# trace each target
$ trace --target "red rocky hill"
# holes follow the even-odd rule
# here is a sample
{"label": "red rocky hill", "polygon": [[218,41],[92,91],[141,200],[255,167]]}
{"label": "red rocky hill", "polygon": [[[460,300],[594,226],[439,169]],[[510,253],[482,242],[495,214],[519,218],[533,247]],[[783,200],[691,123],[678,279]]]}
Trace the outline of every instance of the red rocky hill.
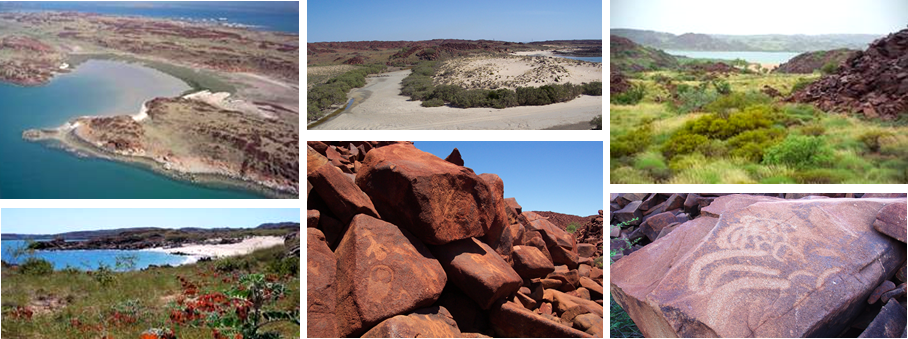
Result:
{"label": "red rocky hill", "polygon": [[856,53],[846,61],[837,73],[825,76],[790,97],[789,101],[811,103],[824,110],[831,111],[850,111],[863,113],[867,118],[880,118],[884,120],[893,120],[908,113],[908,28],[873,42],[865,51]]}

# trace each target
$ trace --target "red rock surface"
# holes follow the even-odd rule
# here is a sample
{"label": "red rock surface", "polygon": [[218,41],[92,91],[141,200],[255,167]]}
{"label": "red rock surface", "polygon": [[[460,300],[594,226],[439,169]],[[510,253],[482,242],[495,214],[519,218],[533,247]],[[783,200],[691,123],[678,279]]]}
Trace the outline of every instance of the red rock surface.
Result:
{"label": "red rock surface", "polygon": [[327,245],[324,236],[321,231],[313,228],[307,228],[307,334],[311,337],[338,337],[335,312],[336,304],[336,275],[337,261],[334,255]]}
{"label": "red rock surface", "polygon": [[905,203],[898,203],[885,206],[878,213],[876,219],[873,223],[873,227],[878,231],[904,243],[906,242],[906,236],[908,236],[908,218],[906,218],[906,214],[908,214],[908,205]]}
{"label": "red rock surface", "polygon": [[447,274],[449,279],[475,301],[482,309],[487,309],[499,299],[515,293],[520,286],[522,279],[490,246],[474,238],[451,242],[431,249]]}
{"label": "red rock surface", "polygon": [[554,212],[548,211],[532,211],[536,214],[545,218],[550,222],[554,224],[559,228],[566,231],[568,225],[575,222],[578,228],[586,223],[589,217],[585,217],[573,215]]}
{"label": "red rock surface", "polygon": [[311,147],[307,147],[307,177],[313,188],[326,203],[331,211],[345,223],[356,214],[363,213],[376,217],[380,217],[368,196],[336,167],[331,164],[328,160],[319,154]]}
{"label": "red rock surface", "polygon": [[[753,199],[751,205],[729,201],[712,213],[719,213],[719,218],[704,216],[682,224],[674,231],[611,265],[611,294],[636,322],[646,337],[698,336],[747,337],[770,337],[837,336],[862,308],[873,289],[903,265],[905,258],[905,245],[876,232],[871,226],[880,208],[905,199],[866,199],[828,198],[758,202]],[[714,201],[746,199],[722,197]]]}
{"label": "red rock surface", "polygon": [[544,277],[554,271],[554,264],[537,248],[530,246],[514,246],[513,251],[513,262],[512,266],[521,278],[527,279]]}
{"label": "red rock surface", "polygon": [[348,229],[335,253],[338,259],[337,282],[338,287],[337,314],[338,331],[340,336],[359,335],[380,322],[395,315],[408,312],[431,305],[438,299],[447,281],[447,276],[439,263],[424,245],[408,232],[394,225],[367,215],[361,214],[353,218]]}
{"label": "red rock surface", "polygon": [[418,150],[412,145],[400,144],[377,148],[367,153],[362,168],[356,175],[356,183],[372,200],[383,219],[410,231],[425,243],[437,245],[468,238],[482,236],[491,228],[496,219],[495,198],[486,182],[466,168],[449,163],[429,153]]}
{"label": "red rock surface", "polygon": [[830,63],[839,67],[848,59],[857,52],[856,50],[842,49],[835,49],[837,50],[806,52],[798,55],[786,62],[781,64],[777,68],[773,70],[773,73],[788,73],[809,74],[819,70],[826,65]]}
{"label": "red rock surface", "polygon": [[386,320],[380,323],[362,336],[364,338],[415,338],[420,337],[453,338],[461,337],[462,334],[452,316],[445,308],[439,306],[418,310],[408,315],[399,315]]}

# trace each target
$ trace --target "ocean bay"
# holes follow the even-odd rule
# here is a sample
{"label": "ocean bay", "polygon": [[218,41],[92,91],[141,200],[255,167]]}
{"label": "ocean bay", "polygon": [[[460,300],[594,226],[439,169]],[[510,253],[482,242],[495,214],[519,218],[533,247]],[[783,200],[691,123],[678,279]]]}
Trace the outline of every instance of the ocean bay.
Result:
{"label": "ocean bay", "polygon": [[[143,269],[151,265],[178,265],[194,261],[193,257],[176,255],[158,251],[144,250],[69,250],[65,251],[34,251],[34,257],[49,261],[57,271],[68,267],[83,270],[95,270],[102,264],[111,268],[115,268],[118,257],[129,256],[135,256],[134,269]],[[25,257],[16,258],[13,254],[16,250],[27,246],[27,242],[23,240],[2,240],[2,260],[9,264],[21,264]]]}
{"label": "ocean bay", "polygon": [[151,98],[177,96],[190,88],[175,78],[158,71],[135,64],[103,60],[90,60],[78,66],[72,73],[58,75],[47,85],[32,87],[24,87],[0,83],[0,175],[0,198],[259,198],[254,194],[240,191],[212,188],[175,180],[140,167],[96,158],[82,158],[63,150],[22,140],[22,132],[29,129],[56,127],[75,117],[89,115],[137,114],[143,103]]}

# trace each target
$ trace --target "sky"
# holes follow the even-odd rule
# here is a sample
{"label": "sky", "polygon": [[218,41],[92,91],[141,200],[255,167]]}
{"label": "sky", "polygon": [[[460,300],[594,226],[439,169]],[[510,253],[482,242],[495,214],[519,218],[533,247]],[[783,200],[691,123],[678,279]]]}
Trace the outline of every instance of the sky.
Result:
{"label": "sky", "polygon": [[566,0],[562,1],[516,0],[403,1],[345,0],[308,0],[307,5],[307,42],[346,41],[412,41],[438,39],[461,39],[476,40],[480,39],[519,42],[579,39],[602,39],[602,0]]}
{"label": "sky", "polygon": [[445,159],[455,147],[460,151],[465,166],[473,169],[476,174],[487,173],[497,174],[504,182],[505,198],[514,197],[521,206],[524,211],[550,211],[581,216],[593,215],[603,208],[603,142],[596,142],[424,142],[415,141],[415,146],[419,149]]}
{"label": "sky", "polygon": [[908,24],[908,1],[904,0],[771,0],[749,1],[711,0],[610,0],[610,28],[629,28],[659,31],[677,34],[692,33],[740,35],[769,34],[870,34],[883,35],[905,29]]}
{"label": "sky", "polygon": [[54,209],[32,208],[3,208],[0,212],[0,233],[53,234],[73,231],[141,227],[153,227],[174,228],[191,227],[212,228],[219,227],[244,228],[255,227],[263,223],[276,222],[300,222],[300,209],[290,209],[253,208],[245,209],[167,208],[84,208],[72,209],[66,208]]}

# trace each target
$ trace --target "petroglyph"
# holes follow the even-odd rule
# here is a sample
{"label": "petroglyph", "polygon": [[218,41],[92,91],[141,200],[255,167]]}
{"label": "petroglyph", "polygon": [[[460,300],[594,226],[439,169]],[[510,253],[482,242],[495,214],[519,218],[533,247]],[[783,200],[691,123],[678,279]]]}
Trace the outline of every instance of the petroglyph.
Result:
{"label": "petroglyph", "polygon": [[369,284],[368,288],[369,292],[368,294],[371,298],[373,302],[380,302],[387,296],[390,291],[391,283],[394,278],[394,271],[389,266],[379,264],[374,266],[373,267],[369,275]]}
{"label": "petroglyph", "polygon": [[[715,247],[711,253],[702,256],[692,264],[688,274],[688,288],[695,294],[709,297],[706,316],[709,326],[724,327],[731,317],[728,307],[743,290],[761,290],[776,291],[781,299],[786,296],[797,294],[793,287],[798,286],[802,289],[821,289],[829,277],[840,272],[840,268],[829,268],[818,274],[801,264],[809,261],[805,254],[815,254],[829,258],[839,258],[840,254],[826,247],[821,239],[805,235],[796,226],[780,220],[747,215],[736,220],[732,219],[726,220],[725,227],[715,233]],[[807,213],[792,217],[817,222],[833,223],[838,222],[826,213],[817,213],[814,208]],[[782,267],[795,267],[793,272],[781,272]]]}

